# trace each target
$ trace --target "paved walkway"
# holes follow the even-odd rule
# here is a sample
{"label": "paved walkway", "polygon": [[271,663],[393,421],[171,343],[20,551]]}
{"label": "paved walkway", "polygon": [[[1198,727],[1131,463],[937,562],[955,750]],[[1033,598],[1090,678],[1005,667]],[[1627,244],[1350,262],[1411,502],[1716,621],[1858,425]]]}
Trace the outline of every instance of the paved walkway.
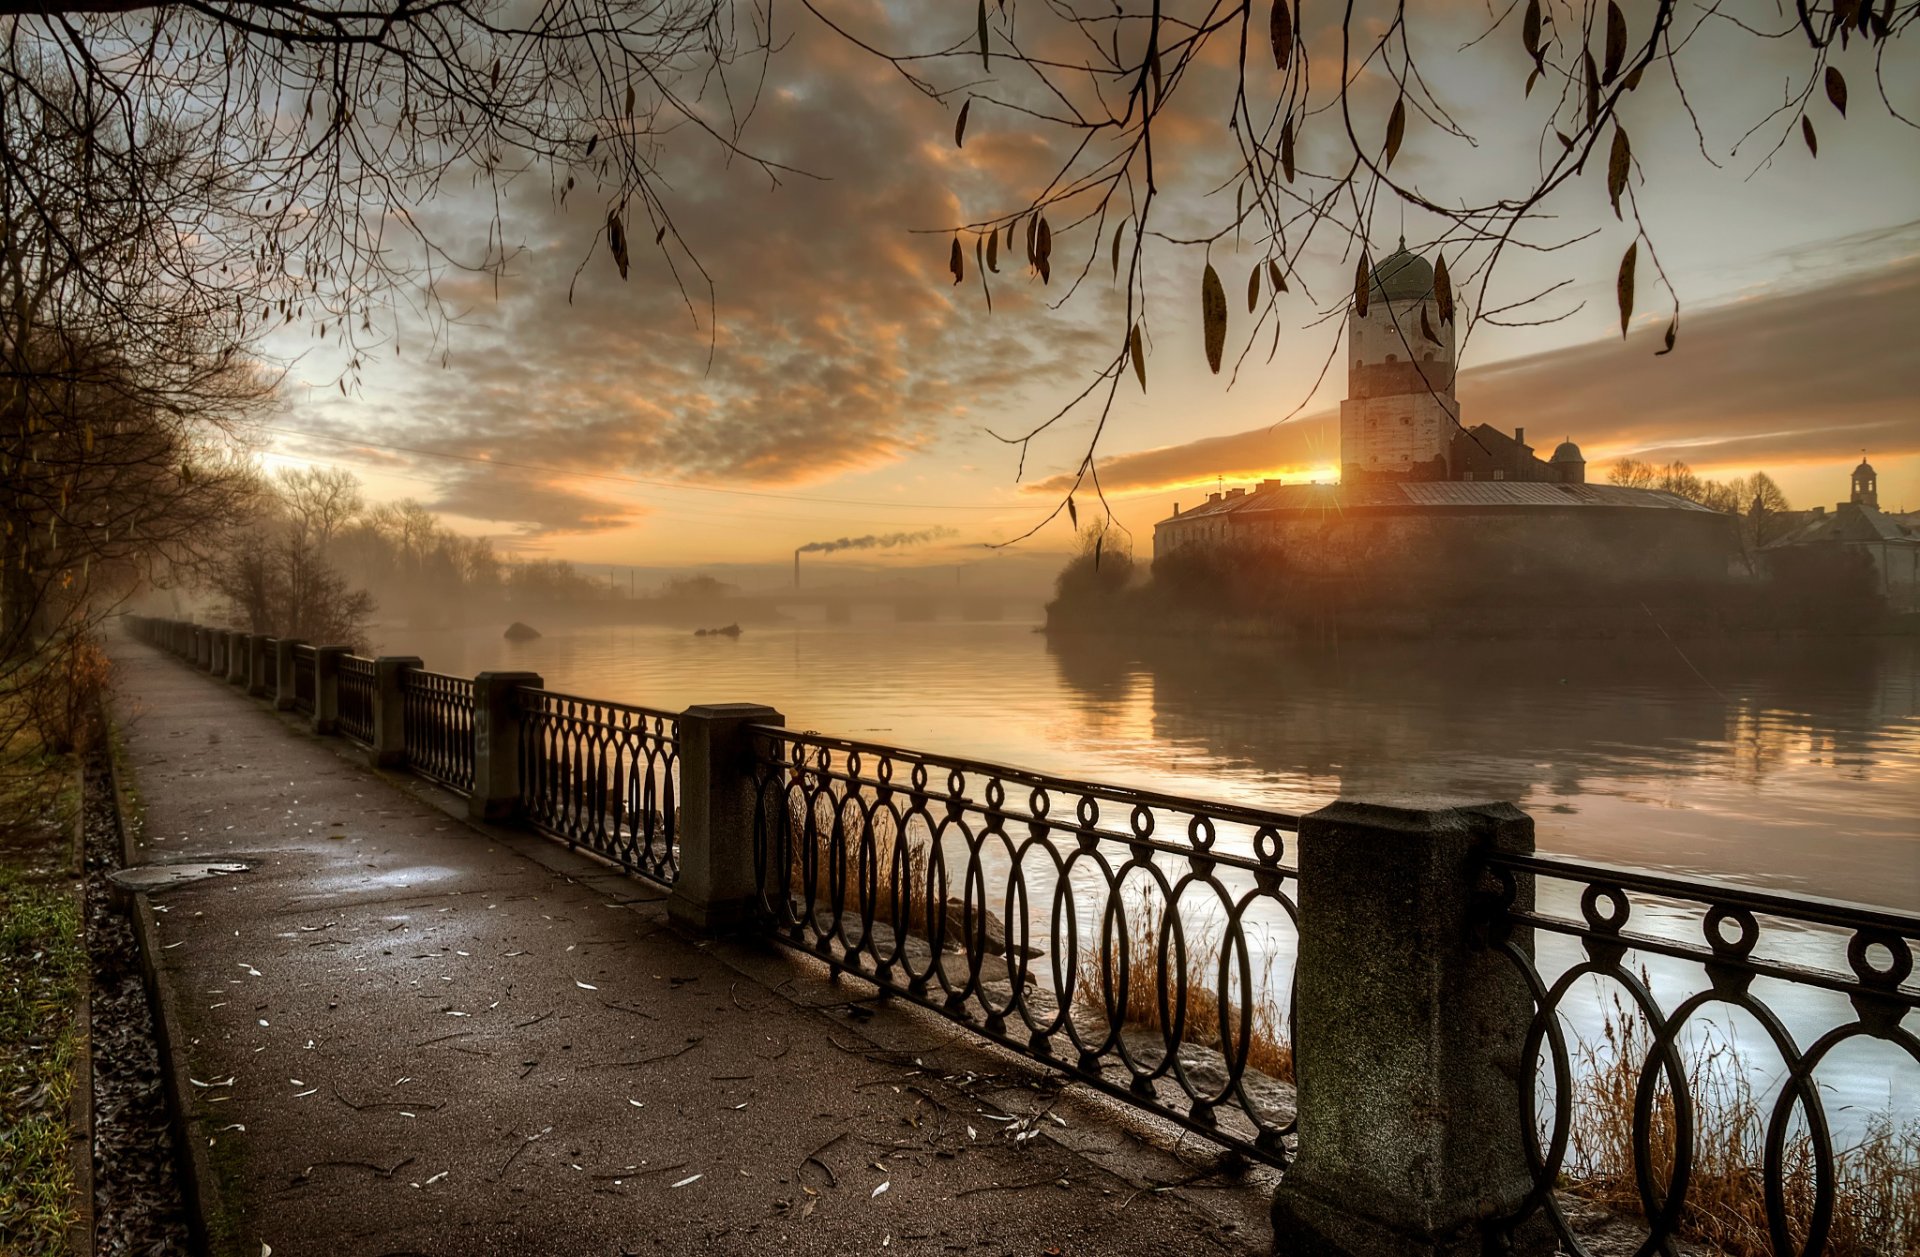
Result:
{"label": "paved walkway", "polygon": [[450,813],[457,801],[419,782],[365,770],[341,739],[320,739],[157,650],[124,639],[115,645],[117,707],[137,860],[239,860],[252,871],[157,891],[149,898],[164,1002],[193,1145],[208,1170],[214,1252],[276,1257],[425,1254],[851,1253],[1156,1254],[1268,1251],[1264,1186],[1215,1174],[1216,1155],[1190,1138],[1179,1147],[1078,1088],[1057,1089],[1038,1070],[898,1001],[877,1007],[859,982],[831,983],[812,962],[777,951],[693,942],[667,925],[661,893],[537,837],[477,831]]}

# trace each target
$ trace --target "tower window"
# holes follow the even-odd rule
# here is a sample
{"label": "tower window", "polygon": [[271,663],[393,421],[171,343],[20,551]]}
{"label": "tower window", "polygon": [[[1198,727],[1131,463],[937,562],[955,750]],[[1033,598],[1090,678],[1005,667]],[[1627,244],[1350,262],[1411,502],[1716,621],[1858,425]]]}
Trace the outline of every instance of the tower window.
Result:
{"label": "tower window", "polygon": [[1386,355],[1385,361],[1388,363],[1393,363],[1398,362],[1397,355],[1390,353]]}

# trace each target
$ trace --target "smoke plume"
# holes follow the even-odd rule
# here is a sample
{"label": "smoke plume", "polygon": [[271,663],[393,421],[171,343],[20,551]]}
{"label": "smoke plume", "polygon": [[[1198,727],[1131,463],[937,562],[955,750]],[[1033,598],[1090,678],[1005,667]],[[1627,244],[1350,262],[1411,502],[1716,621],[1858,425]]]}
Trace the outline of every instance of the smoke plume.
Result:
{"label": "smoke plume", "polygon": [[884,548],[923,543],[955,535],[955,530],[946,526],[922,531],[865,536],[825,541],[813,541],[800,546],[795,553],[822,552]]}

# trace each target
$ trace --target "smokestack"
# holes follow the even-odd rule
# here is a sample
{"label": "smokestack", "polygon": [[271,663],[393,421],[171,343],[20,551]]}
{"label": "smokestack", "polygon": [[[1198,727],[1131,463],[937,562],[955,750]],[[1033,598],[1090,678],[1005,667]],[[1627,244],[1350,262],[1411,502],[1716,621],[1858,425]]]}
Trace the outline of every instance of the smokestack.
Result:
{"label": "smokestack", "polygon": [[801,549],[796,549],[793,556],[793,585],[796,590],[800,587],[800,559]]}
{"label": "smokestack", "polygon": [[1514,439],[1516,444],[1525,445],[1525,427],[1516,427],[1514,431]]}

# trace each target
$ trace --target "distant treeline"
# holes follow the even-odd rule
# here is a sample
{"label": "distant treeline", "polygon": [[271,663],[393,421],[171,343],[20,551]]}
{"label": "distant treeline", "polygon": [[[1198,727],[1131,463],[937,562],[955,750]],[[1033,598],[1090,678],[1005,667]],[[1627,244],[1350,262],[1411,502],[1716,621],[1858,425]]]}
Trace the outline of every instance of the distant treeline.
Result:
{"label": "distant treeline", "polygon": [[[570,610],[627,596],[629,589],[585,576],[570,562],[554,559],[515,559],[501,554],[489,538],[459,535],[417,500],[370,505],[350,471],[314,468],[257,476],[243,521],[228,533],[213,562],[197,573],[198,582],[223,602],[227,619],[245,630],[344,644],[363,644],[372,620],[430,626],[566,615]],[[732,589],[709,577],[691,575],[672,582],[655,597],[676,600],[717,598]]]}

